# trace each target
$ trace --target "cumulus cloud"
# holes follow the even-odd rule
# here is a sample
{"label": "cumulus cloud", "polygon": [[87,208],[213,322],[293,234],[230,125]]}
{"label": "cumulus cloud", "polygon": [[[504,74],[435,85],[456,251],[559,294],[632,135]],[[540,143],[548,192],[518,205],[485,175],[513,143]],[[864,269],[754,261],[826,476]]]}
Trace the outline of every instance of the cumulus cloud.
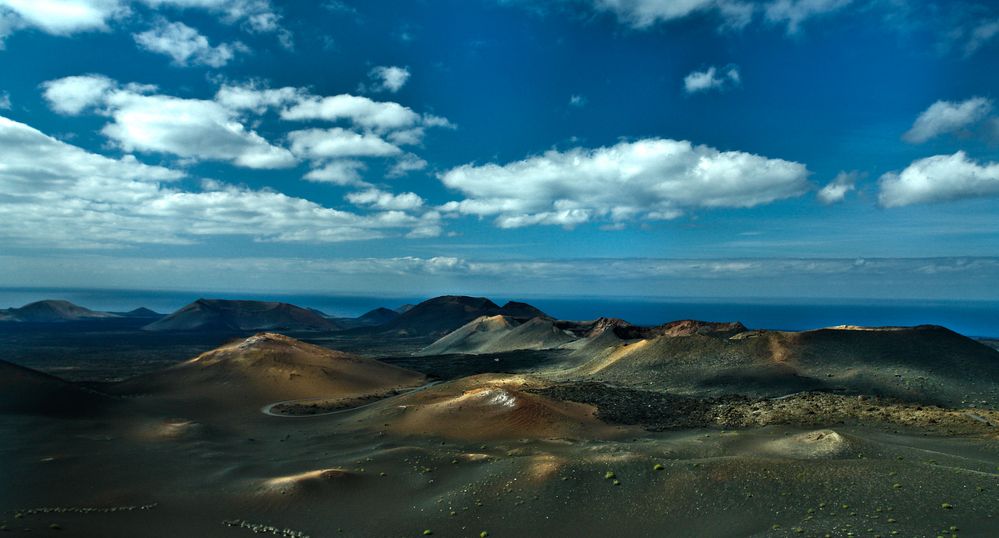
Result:
{"label": "cumulus cloud", "polygon": [[371,80],[371,85],[369,88],[373,91],[387,91],[393,93],[398,92],[407,82],[411,75],[407,67],[387,66],[376,66],[368,73]]}
{"label": "cumulus cloud", "polygon": [[127,4],[119,0],[0,0],[0,18],[5,18],[10,26],[10,31],[21,28],[32,27],[53,35],[70,35],[78,32],[91,31],[103,31],[108,29],[107,23],[113,19],[128,14]]}
{"label": "cumulus cloud", "polygon": [[165,20],[160,20],[150,30],[132,35],[139,46],[151,52],[167,55],[172,58],[174,64],[179,66],[196,65],[204,65],[217,68],[225,65],[234,58],[237,51],[245,51],[246,47],[240,43],[211,45],[208,39],[195,29],[180,22],[169,22]]}
{"label": "cumulus cloud", "polygon": [[222,21],[231,24],[240,23],[246,30],[259,33],[276,33],[283,46],[291,48],[291,33],[280,25],[281,16],[274,8],[269,0],[140,0],[145,4],[153,8],[198,9],[219,15]]}
{"label": "cumulus cloud", "polygon": [[910,130],[903,135],[903,139],[911,143],[922,143],[943,134],[961,131],[985,119],[992,110],[992,101],[982,97],[973,97],[961,102],[937,101],[919,115]]}
{"label": "cumulus cloud", "polygon": [[101,132],[125,151],[135,151],[171,154],[185,159],[229,161],[241,167],[269,169],[293,166],[297,161],[289,150],[271,144],[242,123],[235,112],[212,100],[188,99],[151,93],[155,88],[132,85],[122,86],[102,76],[88,75],[54,80],[44,84],[46,100],[55,111],[70,114],[77,114],[92,108],[98,113],[112,119]]}
{"label": "cumulus cloud", "polygon": [[400,177],[414,171],[422,170],[428,166],[427,161],[413,154],[406,154],[393,164],[386,175],[389,177]]}
{"label": "cumulus cloud", "polygon": [[355,160],[346,159],[329,162],[320,168],[314,169],[308,172],[303,178],[309,181],[324,183],[330,183],[344,186],[348,185],[359,186],[371,186],[363,181],[360,172],[366,168],[363,162]]}
{"label": "cumulus cloud", "polygon": [[287,121],[304,122],[324,121],[348,126],[324,129],[312,128],[289,133],[293,154],[312,160],[316,168],[307,174],[306,179],[312,181],[326,181],[341,184],[358,184],[357,168],[332,161],[347,158],[399,158],[386,173],[390,177],[397,177],[426,167],[427,163],[416,155],[403,152],[400,146],[421,144],[429,128],[456,128],[447,118],[428,114],[420,114],[405,106],[391,101],[377,101],[367,97],[344,94],[332,96],[317,96],[302,88],[287,87],[274,89],[264,87],[256,82],[243,85],[222,85],[214,100],[230,110],[262,114],[268,110],[276,110],[280,118]]}
{"label": "cumulus cloud", "polygon": [[361,206],[370,206],[388,210],[412,210],[420,208],[424,205],[424,200],[415,193],[409,192],[398,194],[394,194],[377,189],[372,188],[367,190],[348,194],[346,198],[350,203]]}
{"label": "cumulus cloud", "polygon": [[45,98],[53,110],[62,114],[75,115],[82,113],[85,109],[93,107],[102,102],[111,89],[115,87],[116,83],[107,77],[91,74],[92,75],[72,76],[46,82],[42,85]]}
{"label": "cumulus cloud", "polygon": [[318,160],[351,157],[384,157],[400,154],[401,150],[396,146],[371,133],[358,133],[337,127],[329,129],[312,129],[293,131],[288,134],[291,145],[291,151],[295,154],[308,159]]}
{"label": "cumulus cloud", "polygon": [[591,0],[597,10],[613,13],[623,23],[637,29],[644,29],[658,23],[676,20],[700,13],[715,13],[722,19],[724,27],[742,28],[752,20],[754,9],[752,3],[736,0],[686,0],[682,1],[670,0]]}
{"label": "cumulus cloud", "polygon": [[269,190],[254,190],[212,181],[203,181],[200,190],[183,190],[175,185],[185,174],[164,167],[144,165],[132,157],[114,159],[89,152],[49,137],[30,126],[0,117],[0,198],[4,199],[5,218],[0,223],[0,238],[27,246],[88,247],[108,247],[144,243],[186,244],[210,235],[239,235],[267,241],[339,242],[402,234],[426,233],[428,228],[439,227],[440,215],[433,211],[416,216],[399,210],[374,211],[365,215],[324,207],[314,202]]}
{"label": "cumulus cloud", "polygon": [[274,89],[261,87],[257,82],[244,85],[234,85],[228,84],[222,85],[216,94],[215,101],[231,110],[240,111],[250,111],[260,115],[269,109],[285,106],[307,96],[307,92],[302,89],[291,87],[286,87]]}
{"label": "cumulus cloud", "polygon": [[723,90],[731,87],[738,86],[741,82],[741,77],[738,67],[734,65],[719,69],[712,66],[703,71],[693,71],[684,78],[684,88],[687,93],[690,94],[712,90]]}
{"label": "cumulus cloud", "polygon": [[0,40],[14,31],[25,28],[35,28],[50,34],[64,36],[87,31],[107,31],[110,23],[128,17],[133,11],[131,5],[141,4],[153,9],[169,8],[184,9],[197,9],[216,14],[226,23],[240,23],[248,30],[255,32],[274,32],[283,43],[290,46],[291,34],[280,25],[280,14],[274,9],[269,0],[137,0],[133,2],[126,0],[0,0]]}
{"label": "cumulus cloud", "polygon": [[408,107],[394,101],[377,101],[367,97],[348,94],[329,96],[313,95],[303,88],[288,87],[273,89],[262,87],[258,84],[251,83],[246,85],[223,85],[217,93],[215,100],[232,109],[253,111],[259,114],[270,108],[278,109],[281,118],[288,121],[314,121],[345,122],[359,129],[386,135],[396,144],[418,144],[427,128],[456,128],[447,118],[430,114],[420,114]]}
{"label": "cumulus cloud", "polygon": [[827,205],[838,203],[843,201],[848,193],[855,190],[855,184],[859,177],[859,173],[854,171],[850,172],[842,171],[831,182],[818,191],[817,197],[820,202]]}
{"label": "cumulus cloud", "polygon": [[347,94],[324,97],[310,96],[300,100],[292,106],[282,111],[280,116],[287,120],[317,120],[336,121],[345,120],[364,128],[380,131],[384,131],[409,128],[421,123],[421,116],[409,108],[394,102],[379,102],[366,97]]}
{"label": "cumulus cloud", "polygon": [[809,19],[837,11],[851,4],[853,0],[777,0],[766,5],[765,13],[767,20],[776,24],[785,24],[788,34],[794,34],[799,32],[802,24]]}
{"label": "cumulus cloud", "polygon": [[980,164],[971,159],[961,150],[952,155],[939,155],[915,161],[899,173],[886,173],[880,179],[879,203],[885,207],[894,207],[984,197],[999,196],[999,163],[992,162]]}
{"label": "cumulus cloud", "polygon": [[593,221],[627,222],[637,220],[659,220],[675,218],[691,208],[750,207],[802,194],[809,188],[808,171],[802,164],[735,151],[724,152],[705,146],[695,146],[689,142],[664,139],[644,139],[595,149],[576,148],[563,152],[552,150],[541,155],[506,164],[463,165],[443,173],[440,178],[445,185],[464,194],[467,199],[445,203],[443,211],[480,216],[495,216],[497,226],[509,228],[540,224],[571,226]]}

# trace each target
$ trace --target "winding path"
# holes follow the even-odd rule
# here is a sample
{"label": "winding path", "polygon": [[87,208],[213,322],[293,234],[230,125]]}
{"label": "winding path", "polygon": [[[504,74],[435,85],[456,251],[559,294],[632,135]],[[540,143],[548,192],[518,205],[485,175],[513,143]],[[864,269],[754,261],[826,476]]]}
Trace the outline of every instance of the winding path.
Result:
{"label": "winding path", "polygon": [[261,408],[261,412],[265,415],[284,418],[305,418],[345,413],[354,411],[385,402],[405,395],[424,390],[442,382],[440,381],[433,381],[421,386],[384,398],[368,403],[357,406],[320,413],[296,415],[276,413],[272,409],[280,405],[329,400],[332,398],[324,397],[281,401],[265,405]]}

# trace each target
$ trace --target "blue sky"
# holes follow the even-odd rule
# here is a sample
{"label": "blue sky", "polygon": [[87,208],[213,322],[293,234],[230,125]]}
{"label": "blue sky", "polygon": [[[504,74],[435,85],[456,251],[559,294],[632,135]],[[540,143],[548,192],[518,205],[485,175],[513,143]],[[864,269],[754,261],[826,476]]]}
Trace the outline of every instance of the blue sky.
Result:
{"label": "blue sky", "polygon": [[999,298],[999,106],[999,7],[986,1],[908,2],[893,0],[576,0],[299,2],[191,0],[0,0],[0,286],[160,288],[240,292],[615,294],[663,296],[828,296],[910,298]]}

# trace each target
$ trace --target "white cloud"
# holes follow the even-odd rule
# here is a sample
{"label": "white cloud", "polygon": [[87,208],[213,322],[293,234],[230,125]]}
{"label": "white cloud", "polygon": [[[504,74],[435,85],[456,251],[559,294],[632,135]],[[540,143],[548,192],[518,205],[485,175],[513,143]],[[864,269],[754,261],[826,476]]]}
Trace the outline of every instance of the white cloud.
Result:
{"label": "white cloud", "polygon": [[[294,154],[311,160],[316,168],[305,176],[306,180],[360,185],[359,168],[353,164],[358,157],[375,158],[399,157],[387,172],[387,177],[398,177],[427,166],[426,161],[411,153],[403,153],[399,146],[421,144],[428,128],[456,128],[445,118],[430,114],[420,114],[396,102],[382,101],[346,94],[327,97],[311,95],[306,88],[287,87],[270,89],[257,81],[242,85],[224,84],[216,93],[214,101],[235,114],[253,113],[259,115],[275,109],[280,118],[289,121],[315,121],[346,122],[349,126],[324,129],[316,128],[290,132],[288,136]],[[347,157],[356,159],[343,161]]]}
{"label": "white cloud", "polygon": [[911,129],[904,134],[902,138],[911,143],[922,143],[939,135],[963,130],[985,119],[992,110],[992,101],[982,97],[974,97],[961,102],[938,101],[933,104],[916,119]]}
{"label": "white cloud", "polygon": [[288,32],[280,26],[280,16],[274,9],[269,0],[140,0],[153,8],[200,9],[221,15],[223,21],[229,23],[243,23],[247,29],[256,32]]}
{"label": "white cloud", "polygon": [[171,8],[186,9],[198,9],[219,15],[222,21],[230,24],[239,23],[246,29],[253,32],[274,32],[284,45],[291,47],[291,34],[280,25],[280,16],[268,0],[44,0],[0,0],[0,41],[15,30],[26,28],[35,28],[50,34],[64,36],[87,31],[107,31],[110,23],[128,17],[132,12],[131,5],[142,4],[153,9]]}
{"label": "white cloud", "polygon": [[350,203],[361,206],[371,206],[387,210],[412,210],[420,208],[424,205],[424,200],[415,193],[409,192],[398,194],[394,194],[373,188],[363,191],[351,193],[345,197]]}
{"label": "white cloud", "polygon": [[5,92],[0,93],[0,110],[10,110],[12,107],[12,105],[9,92],[3,91]]}
{"label": "white cloud", "polygon": [[303,88],[286,87],[277,89],[264,88],[255,83],[245,85],[222,85],[216,96],[216,100],[230,108],[261,113],[270,108],[279,109],[280,118],[290,121],[312,121],[347,122],[357,128],[386,135],[394,144],[420,144],[426,128],[456,128],[451,122],[443,117],[430,114],[420,114],[405,106],[393,101],[378,101],[362,96],[343,94],[332,96],[314,96]]}
{"label": "white cloud", "polygon": [[281,107],[299,100],[307,95],[304,90],[292,87],[285,87],[276,89],[262,88],[257,84],[250,84],[241,86],[226,84],[221,87],[216,94],[215,101],[231,110],[240,111],[251,111],[257,114],[261,114],[271,108]]}
{"label": "white cloud", "polygon": [[186,244],[205,236],[226,235],[248,236],[263,241],[335,242],[375,238],[387,235],[425,233],[427,229],[439,225],[440,215],[433,211],[414,216],[399,210],[377,211],[364,215],[324,207],[311,201],[268,190],[258,191],[206,180],[199,191],[187,191],[174,186],[185,174],[162,167],[144,165],[132,157],[111,159],[53,139],[27,125],[0,117],[0,199],[4,199],[4,218],[0,224],[0,237],[10,243],[38,248],[51,246],[67,248],[109,247],[145,243]]}
{"label": "white cloud", "polygon": [[291,151],[296,155],[309,159],[318,160],[348,157],[383,157],[396,155],[401,153],[400,149],[372,133],[358,133],[337,127],[329,129],[312,129],[293,131],[288,134],[291,145]]}
{"label": "white cloud", "polygon": [[126,151],[165,153],[188,159],[229,161],[239,166],[251,168],[279,168],[293,166],[297,159],[286,149],[272,145],[254,131],[246,128],[234,112],[212,100],[188,99],[147,93],[151,88],[132,85],[122,87],[104,77],[92,75],[55,80],[45,84],[45,96],[54,110],[70,114],[78,113],[89,107],[97,107],[98,113],[110,117],[111,121],[102,129],[102,133]]}
{"label": "white cloud", "polygon": [[973,198],[999,196],[999,163],[993,162],[980,164],[968,158],[962,150],[952,155],[939,155],[918,160],[912,163],[900,173],[885,173],[880,180],[879,203],[885,207],[896,207],[916,204],[931,203]]}
{"label": "white cloud", "polygon": [[291,120],[320,120],[333,121],[346,120],[364,128],[383,131],[409,128],[420,123],[421,116],[409,108],[394,102],[378,102],[362,96],[354,96],[347,93],[335,96],[323,97],[311,96],[301,99],[297,103],[281,112],[282,119]]}
{"label": "white cloud", "polygon": [[565,152],[549,151],[542,155],[506,164],[462,165],[439,176],[445,185],[466,195],[466,199],[445,204],[443,211],[482,216],[494,216],[499,227],[517,227],[538,224],[555,224],[569,227],[591,221],[627,222],[637,220],[659,220],[675,218],[688,209],[720,207],[750,207],[802,194],[809,188],[807,169],[802,164],[735,151],[724,152],[705,146],[694,146],[690,142],[661,139],[645,139],[594,149],[575,148]]}
{"label": "white cloud", "polygon": [[818,191],[817,197],[821,203],[828,205],[838,203],[843,201],[848,193],[855,190],[855,186],[856,182],[859,177],[859,173],[842,171],[828,184]]}
{"label": "white cloud", "polygon": [[245,51],[246,47],[240,43],[229,44],[225,43],[213,47],[207,38],[194,29],[180,22],[169,22],[165,20],[160,20],[150,30],[132,35],[138,45],[151,52],[167,55],[172,58],[174,64],[179,66],[194,65],[204,65],[217,68],[225,65],[234,58],[237,51]]}
{"label": "white cloud", "polygon": [[570,96],[569,102],[570,106],[577,107],[582,107],[587,104],[587,100],[584,96],[575,94]]}
{"label": "white cloud", "polygon": [[387,66],[378,66],[369,71],[369,77],[373,83],[372,90],[377,91],[387,91],[393,93],[398,92],[407,82],[411,75],[407,67]]}
{"label": "white cloud", "polygon": [[111,89],[115,86],[115,82],[105,76],[93,75],[73,76],[46,82],[42,86],[44,90],[44,96],[53,110],[62,114],[75,115],[82,113],[86,109],[96,106],[102,102]]}
{"label": "white cloud", "polygon": [[700,13],[713,12],[722,17],[724,27],[742,28],[752,20],[754,8],[751,3],[734,0],[592,0],[594,7],[599,10],[614,13],[621,22],[637,29],[647,28],[657,23],[680,19]]}
{"label": "white cloud", "polygon": [[765,11],[768,21],[778,24],[786,24],[788,34],[795,34],[799,32],[802,24],[808,19],[837,11],[851,4],[853,0],[777,0],[767,5]]}
{"label": "white cloud", "polygon": [[424,160],[413,154],[406,154],[395,163],[392,166],[386,174],[389,177],[400,177],[414,171],[421,170],[427,167],[428,163]]}
{"label": "white cloud", "polygon": [[360,161],[347,159],[349,160],[338,160],[327,163],[323,167],[309,171],[303,178],[309,181],[324,183],[330,183],[338,185],[371,186],[362,180],[360,171],[365,169],[364,163]]}
{"label": "white cloud", "polygon": [[128,11],[126,4],[120,0],[0,0],[0,16],[6,18],[12,29],[28,27],[36,28],[52,35],[70,35],[78,32],[91,31],[103,31],[108,29],[107,24],[109,20],[126,15]]}
{"label": "white cloud", "polygon": [[712,66],[703,71],[693,71],[684,78],[684,89],[689,94],[713,90],[723,90],[734,86],[738,86],[741,82],[741,77],[738,66],[731,65],[721,69],[721,73],[717,67]]}

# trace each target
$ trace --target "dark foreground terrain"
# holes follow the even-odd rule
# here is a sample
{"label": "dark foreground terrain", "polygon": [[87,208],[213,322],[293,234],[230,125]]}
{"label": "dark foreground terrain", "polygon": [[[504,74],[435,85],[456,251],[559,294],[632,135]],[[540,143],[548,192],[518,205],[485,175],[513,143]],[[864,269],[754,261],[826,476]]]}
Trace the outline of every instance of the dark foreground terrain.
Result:
{"label": "dark foreground terrain", "polygon": [[[551,320],[516,304],[503,306],[454,299],[381,324],[330,331],[143,331],[138,321],[86,320],[58,325],[0,323],[0,507],[0,528],[12,535],[65,536],[480,536],[982,536],[999,536],[999,351],[941,328],[842,328],[802,333],[755,332],[735,324],[678,323],[640,329],[615,319],[582,323]],[[444,325],[430,323],[437,307]]]}

